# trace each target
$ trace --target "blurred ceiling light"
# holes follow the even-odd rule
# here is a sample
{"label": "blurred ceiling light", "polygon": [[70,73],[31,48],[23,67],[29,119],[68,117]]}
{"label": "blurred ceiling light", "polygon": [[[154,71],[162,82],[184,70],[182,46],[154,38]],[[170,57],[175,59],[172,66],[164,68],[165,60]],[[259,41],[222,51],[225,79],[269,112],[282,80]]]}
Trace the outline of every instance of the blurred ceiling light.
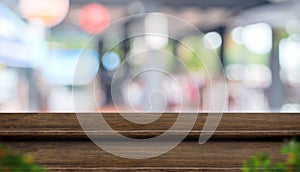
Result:
{"label": "blurred ceiling light", "polygon": [[284,39],[280,41],[279,48],[279,52],[280,66],[285,70],[287,70],[296,69],[300,67],[300,42],[290,39]]}
{"label": "blurred ceiling light", "polygon": [[238,44],[243,44],[242,36],[240,35],[242,35],[243,27],[239,26],[241,27],[237,27],[232,30],[231,35],[234,42]]}
{"label": "blurred ceiling light", "polygon": [[68,12],[69,8],[69,0],[19,0],[19,4],[21,15],[25,18],[30,22],[34,22],[38,20],[43,21],[44,25],[47,27],[52,27],[57,25],[58,24],[64,19]]}
{"label": "blurred ceiling light", "polygon": [[203,42],[205,47],[211,49],[216,49],[220,47],[222,43],[222,39],[220,34],[216,32],[208,32],[210,33],[206,33],[203,38]]}
{"label": "blurred ceiling light", "polygon": [[291,21],[287,21],[285,27],[286,31],[291,34],[294,33],[299,33],[300,31],[300,22],[297,20],[289,20]]}
{"label": "blurred ceiling light", "polygon": [[154,49],[161,49],[165,47],[168,43],[168,20],[166,15],[158,13],[154,13],[147,15],[145,19],[145,32],[146,36],[145,36],[147,44],[148,44],[149,48]]}
{"label": "blurred ceiling light", "polygon": [[100,4],[96,3],[92,3],[83,7],[81,11],[80,10],[79,19],[80,25],[84,31],[88,32],[86,33],[94,34],[102,32],[108,26],[110,22],[110,14],[108,9],[104,6]]}
{"label": "blurred ceiling light", "polygon": [[243,42],[248,49],[254,52],[261,54],[264,54],[269,53],[272,47],[272,31],[271,26],[265,23],[256,23],[258,24],[253,24],[245,26],[242,33],[242,38]]}
{"label": "blurred ceiling light", "polygon": [[110,51],[112,52],[109,52],[105,53],[102,59],[102,64],[105,69],[110,70],[116,70],[120,64],[121,62],[121,60],[118,54],[114,52]]}

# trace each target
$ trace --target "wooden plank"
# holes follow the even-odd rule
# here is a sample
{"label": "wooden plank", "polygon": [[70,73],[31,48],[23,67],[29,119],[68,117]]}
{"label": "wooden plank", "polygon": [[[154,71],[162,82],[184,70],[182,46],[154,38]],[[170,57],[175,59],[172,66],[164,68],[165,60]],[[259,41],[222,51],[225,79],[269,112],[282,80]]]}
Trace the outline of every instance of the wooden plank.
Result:
{"label": "wooden plank", "polygon": [[[87,139],[86,135],[82,130],[75,113],[2,113],[0,116],[0,139],[35,139],[33,138],[42,139]],[[213,138],[243,139],[250,138],[263,138],[267,139],[276,138],[280,139],[300,136],[300,114],[294,113],[276,113],[272,114],[268,113],[225,113],[217,129],[214,134]],[[110,126],[121,134],[130,137],[136,138],[153,137],[161,134],[171,127],[176,120],[178,114],[174,113],[165,113],[157,120],[150,124],[143,125],[130,122],[123,118],[119,114],[113,113],[106,113],[102,114],[110,125]],[[203,126],[207,117],[207,113],[199,113],[198,118],[192,130],[189,134],[189,138],[199,138],[200,131],[205,133],[209,131],[202,131]],[[100,131],[92,129],[88,131],[91,134],[102,136],[107,136],[111,135],[110,131]],[[184,132],[179,130],[171,132],[175,135],[179,135]],[[126,114],[129,115],[143,115],[145,114]],[[188,123],[183,123],[183,125],[191,125]],[[90,115],[88,112],[83,115]]]}
{"label": "wooden plank", "polygon": [[[24,154],[30,154],[34,156],[37,163],[45,167],[50,171],[158,171],[240,171],[243,160],[249,158],[259,152],[266,153],[276,162],[285,158],[279,152],[280,148],[283,144],[283,138],[294,137],[299,137],[300,131],[300,114],[287,113],[283,114],[255,113],[225,113],[213,137],[213,139],[203,145],[199,145],[197,140],[207,117],[207,113],[200,113],[192,131],[189,133],[189,138],[170,151],[157,157],[139,160],[121,158],[105,152],[90,141],[82,130],[74,113],[2,113],[0,116],[0,139],[5,140],[4,144],[9,146],[17,152]],[[171,127],[176,120],[178,114],[174,113],[164,113],[161,118],[150,124],[145,125],[132,123],[121,117],[117,114],[103,114],[106,120],[115,130],[124,135],[135,138],[143,138],[152,137],[160,134]],[[91,128],[90,133],[102,137],[102,136],[109,137],[112,133],[106,130],[96,131]],[[142,149],[137,147],[128,148],[133,154]],[[183,131],[180,130],[172,132],[175,136],[183,133]],[[112,138],[104,141],[109,143],[116,141]],[[145,118],[150,114],[126,114],[129,115],[146,115]],[[81,115],[91,115],[89,112]],[[165,140],[162,144],[169,144]],[[183,125],[189,125],[189,123],[183,123]]]}
{"label": "wooden plank", "polygon": [[[267,153],[275,162],[280,160],[282,161],[285,157],[281,156],[279,152],[283,142],[208,142],[200,146],[197,142],[183,142],[167,153],[157,157],[139,160],[122,158],[106,153],[91,142],[52,142],[34,142],[26,141],[24,142],[5,142],[17,152],[24,154],[32,154],[37,163],[52,170],[82,170],[82,169],[99,171],[102,170],[130,170],[134,171],[149,170],[164,170],[169,171],[186,170],[197,171],[201,170],[208,171],[232,171],[240,169],[244,160],[249,158],[259,152]],[[139,148],[132,148],[132,153],[135,153]]]}

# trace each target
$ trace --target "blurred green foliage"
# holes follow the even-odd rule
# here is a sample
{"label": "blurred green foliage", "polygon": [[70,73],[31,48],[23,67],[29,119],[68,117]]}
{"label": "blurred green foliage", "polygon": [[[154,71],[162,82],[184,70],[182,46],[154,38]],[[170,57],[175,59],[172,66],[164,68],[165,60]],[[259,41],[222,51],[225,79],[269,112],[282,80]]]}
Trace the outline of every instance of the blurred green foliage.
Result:
{"label": "blurred green foliage", "polygon": [[91,37],[87,35],[81,34],[83,35],[77,34],[79,35],[65,34],[67,33],[62,34],[63,33],[59,34],[56,34],[58,35],[47,38],[47,41],[50,49],[54,48],[59,49],[82,49],[86,48],[91,49],[96,49],[97,47],[97,43],[95,39],[91,39]]}
{"label": "blurred green foliage", "polygon": [[33,162],[33,158],[32,155],[27,155],[23,156],[12,152],[11,149],[7,148],[0,144],[0,172],[43,172],[47,171],[45,170],[41,167]]}
{"label": "blurred green foliage", "polygon": [[270,52],[266,54],[260,54],[252,51],[246,48],[247,47],[243,44],[239,44],[234,42],[230,34],[226,37],[225,52],[225,57],[226,65],[239,63],[242,64],[259,64],[268,65],[269,63],[269,58],[271,54],[271,52]]}
{"label": "blurred green foliage", "polygon": [[181,61],[187,66],[189,70],[194,71],[202,71],[204,75],[208,74],[208,73],[217,75],[219,72],[220,63],[219,60],[219,48],[214,50],[206,48],[203,43],[203,36],[201,35],[191,35],[193,36],[188,36],[181,40],[181,41],[178,48],[178,57],[179,55]]}
{"label": "blurred green foliage", "polygon": [[251,158],[251,159],[244,161],[242,170],[244,171],[242,172],[300,172],[300,144],[295,140],[291,140],[291,141],[286,144],[286,145],[282,147],[281,152],[283,155],[287,155],[286,161],[284,162],[279,162],[275,164],[273,163],[272,162],[268,155],[264,154],[258,154]]}

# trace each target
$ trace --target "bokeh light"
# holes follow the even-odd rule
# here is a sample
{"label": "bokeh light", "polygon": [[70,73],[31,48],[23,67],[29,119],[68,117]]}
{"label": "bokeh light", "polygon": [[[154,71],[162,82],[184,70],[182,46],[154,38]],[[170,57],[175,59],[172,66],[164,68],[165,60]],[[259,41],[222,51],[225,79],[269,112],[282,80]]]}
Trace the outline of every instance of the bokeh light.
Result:
{"label": "bokeh light", "polygon": [[145,25],[146,41],[149,47],[153,49],[161,49],[165,47],[168,43],[168,21],[167,17],[163,14],[155,13],[151,14],[149,14],[145,19]]}
{"label": "bokeh light", "polygon": [[203,42],[205,47],[211,49],[216,49],[220,47],[222,43],[222,39],[219,33],[215,32],[210,32],[204,35],[204,37]]}
{"label": "bokeh light", "polygon": [[69,0],[19,0],[19,5],[21,13],[25,19],[26,18],[29,21],[35,23],[33,22],[42,21],[45,27],[52,27],[58,24],[64,19],[68,12],[69,8]]}
{"label": "bokeh light", "polygon": [[105,53],[102,59],[102,64],[105,69],[110,70],[116,70],[120,64],[121,60],[119,55],[117,53],[110,51],[112,52],[109,52]]}
{"label": "bokeh light", "polygon": [[110,15],[108,9],[104,6],[100,4],[95,3],[91,3],[83,7],[80,13],[79,18],[80,25],[84,31],[91,34],[95,34],[99,32],[101,32],[109,25],[110,21]]}
{"label": "bokeh light", "polygon": [[258,24],[254,24],[248,25],[243,28],[242,35],[243,42],[248,49],[254,52],[261,54],[264,54],[269,53],[272,47],[272,30],[270,26],[268,24],[264,23],[256,23]]}
{"label": "bokeh light", "polygon": [[242,44],[243,42],[241,35],[242,35],[243,27],[239,26],[239,27],[234,28],[231,33],[232,38],[234,42],[238,44]]}

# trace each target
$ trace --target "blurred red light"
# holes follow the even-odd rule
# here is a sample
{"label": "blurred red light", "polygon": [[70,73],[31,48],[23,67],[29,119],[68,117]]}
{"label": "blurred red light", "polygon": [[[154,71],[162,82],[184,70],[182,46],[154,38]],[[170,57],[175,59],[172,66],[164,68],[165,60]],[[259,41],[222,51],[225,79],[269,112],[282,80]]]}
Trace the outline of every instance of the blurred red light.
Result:
{"label": "blurred red light", "polygon": [[91,34],[94,34],[102,32],[105,28],[105,27],[109,25],[110,21],[110,15],[108,9],[102,5],[95,3],[91,3],[93,4],[89,4],[83,7],[80,13],[79,18],[80,25],[84,31],[85,31]]}

